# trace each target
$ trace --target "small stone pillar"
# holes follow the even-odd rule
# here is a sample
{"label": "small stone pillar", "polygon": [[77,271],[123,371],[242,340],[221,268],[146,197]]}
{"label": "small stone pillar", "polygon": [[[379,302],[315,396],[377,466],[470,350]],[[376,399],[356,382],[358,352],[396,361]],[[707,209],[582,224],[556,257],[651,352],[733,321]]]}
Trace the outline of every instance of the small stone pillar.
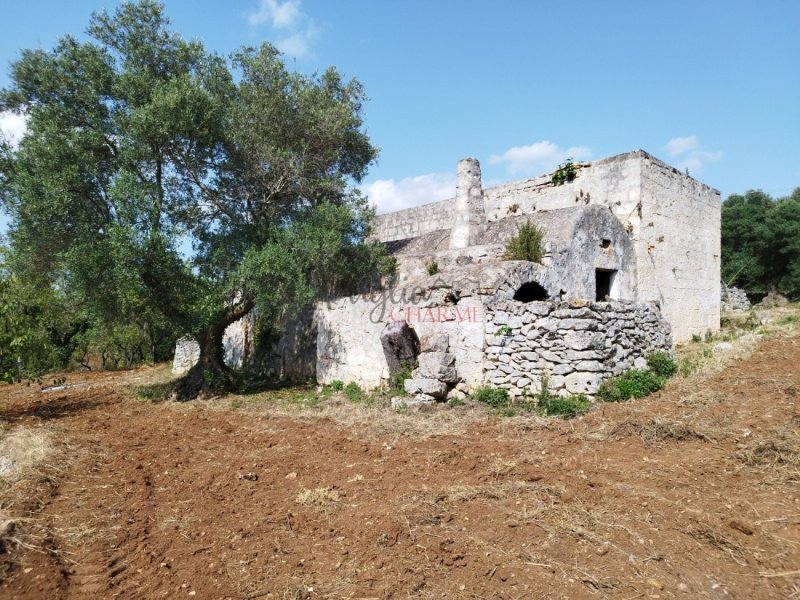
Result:
{"label": "small stone pillar", "polygon": [[460,249],[475,245],[486,227],[486,217],[484,207],[484,198],[481,181],[481,171],[479,161],[474,158],[466,158],[459,161],[457,169],[457,179],[454,223],[450,235],[450,249]]}

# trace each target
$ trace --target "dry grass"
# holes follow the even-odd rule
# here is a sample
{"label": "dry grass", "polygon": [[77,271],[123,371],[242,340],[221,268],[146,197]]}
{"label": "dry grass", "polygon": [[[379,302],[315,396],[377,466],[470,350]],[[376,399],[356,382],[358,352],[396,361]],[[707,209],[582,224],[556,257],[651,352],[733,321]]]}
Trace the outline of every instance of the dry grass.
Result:
{"label": "dry grass", "polygon": [[338,502],[341,498],[339,492],[332,488],[328,487],[321,487],[313,489],[305,489],[299,492],[295,500],[300,505],[319,508],[327,508],[333,503]]}
{"label": "dry grass", "polygon": [[645,421],[625,420],[612,427],[604,436],[606,440],[617,440],[627,437],[639,437],[647,448],[663,442],[672,441],[682,441],[699,440],[707,443],[715,441],[711,434],[690,427],[683,423],[655,417]]}
{"label": "dry grass", "polygon": [[771,475],[785,481],[800,481],[800,449],[796,443],[792,443],[781,437],[752,443],[739,450],[736,454],[736,458],[745,465],[767,475]]}
{"label": "dry grass", "polygon": [[4,433],[0,439],[0,457],[7,466],[8,473],[0,479],[12,483],[26,477],[46,462],[54,452],[53,435],[48,429],[40,428],[18,427]]}

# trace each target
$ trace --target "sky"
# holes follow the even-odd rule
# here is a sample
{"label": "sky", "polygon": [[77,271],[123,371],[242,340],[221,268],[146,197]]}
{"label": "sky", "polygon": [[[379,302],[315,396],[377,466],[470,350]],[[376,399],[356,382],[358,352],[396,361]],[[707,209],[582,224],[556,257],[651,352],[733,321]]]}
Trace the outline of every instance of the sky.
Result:
{"label": "sky", "polygon": [[[547,173],[568,157],[584,162],[641,148],[722,192],[722,197],[759,188],[778,198],[800,186],[800,4],[795,0],[588,1],[478,0],[228,0],[165,0],[173,28],[186,38],[201,40],[208,49],[227,55],[239,47],[269,41],[281,49],[290,68],[309,74],[332,66],[363,84],[369,98],[364,113],[366,131],[381,153],[362,185],[380,213],[454,196],[456,161],[472,155],[481,161],[484,187]],[[92,11],[115,8],[117,0],[0,0],[0,87],[9,87],[8,66],[23,48],[51,49],[63,34],[82,36]],[[15,115],[1,114],[0,128],[16,140],[24,133],[24,120]]]}

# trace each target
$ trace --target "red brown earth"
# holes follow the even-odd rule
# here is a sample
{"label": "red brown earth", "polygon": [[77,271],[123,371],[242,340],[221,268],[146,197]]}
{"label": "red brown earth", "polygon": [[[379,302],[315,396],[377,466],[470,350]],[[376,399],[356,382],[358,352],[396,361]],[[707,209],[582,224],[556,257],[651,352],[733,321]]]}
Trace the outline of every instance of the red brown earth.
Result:
{"label": "red brown earth", "polygon": [[16,522],[0,556],[0,598],[231,598],[791,598],[800,595],[800,410],[800,338],[788,332],[772,334],[748,357],[714,373],[673,379],[665,391],[645,399],[618,405],[599,405],[586,416],[570,421],[529,416],[502,418],[473,405],[400,415],[383,406],[364,407],[335,396],[316,406],[299,407],[286,401],[300,396],[270,393],[183,404],[137,400],[132,387],[164,377],[165,368],[69,376],[69,382],[87,384],[49,393],[23,385],[0,387],[0,418],[11,431],[24,427],[52,431],[57,451],[30,475],[0,489],[0,512]]}

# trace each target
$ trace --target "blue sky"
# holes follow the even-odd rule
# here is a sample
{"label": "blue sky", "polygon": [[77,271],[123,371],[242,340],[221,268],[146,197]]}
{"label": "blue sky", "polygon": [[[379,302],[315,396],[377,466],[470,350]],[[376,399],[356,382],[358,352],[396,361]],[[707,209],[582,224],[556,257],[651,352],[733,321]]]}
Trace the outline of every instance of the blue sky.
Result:
{"label": "blue sky", "polygon": [[[441,0],[390,2],[375,0],[236,0],[224,3],[207,0],[166,0],[173,27],[185,37],[202,40],[209,49],[225,54],[244,44],[255,45],[266,39],[283,50],[291,67],[304,72],[320,71],[330,65],[362,81],[370,98],[365,111],[366,129],[382,153],[363,184],[380,209],[387,210],[453,196],[457,159],[473,155],[481,161],[485,186],[545,173],[569,156],[582,160],[595,159],[641,148],[682,169],[727,195],[760,188],[775,196],[787,195],[800,184],[800,3],[794,0],[633,2],[619,0],[558,2]],[[61,34],[82,34],[92,11],[117,5],[114,0],[36,1],[0,0],[0,86],[8,86],[8,65],[23,48],[51,48]],[[9,131],[20,125],[6,114],[1,123]]]}

